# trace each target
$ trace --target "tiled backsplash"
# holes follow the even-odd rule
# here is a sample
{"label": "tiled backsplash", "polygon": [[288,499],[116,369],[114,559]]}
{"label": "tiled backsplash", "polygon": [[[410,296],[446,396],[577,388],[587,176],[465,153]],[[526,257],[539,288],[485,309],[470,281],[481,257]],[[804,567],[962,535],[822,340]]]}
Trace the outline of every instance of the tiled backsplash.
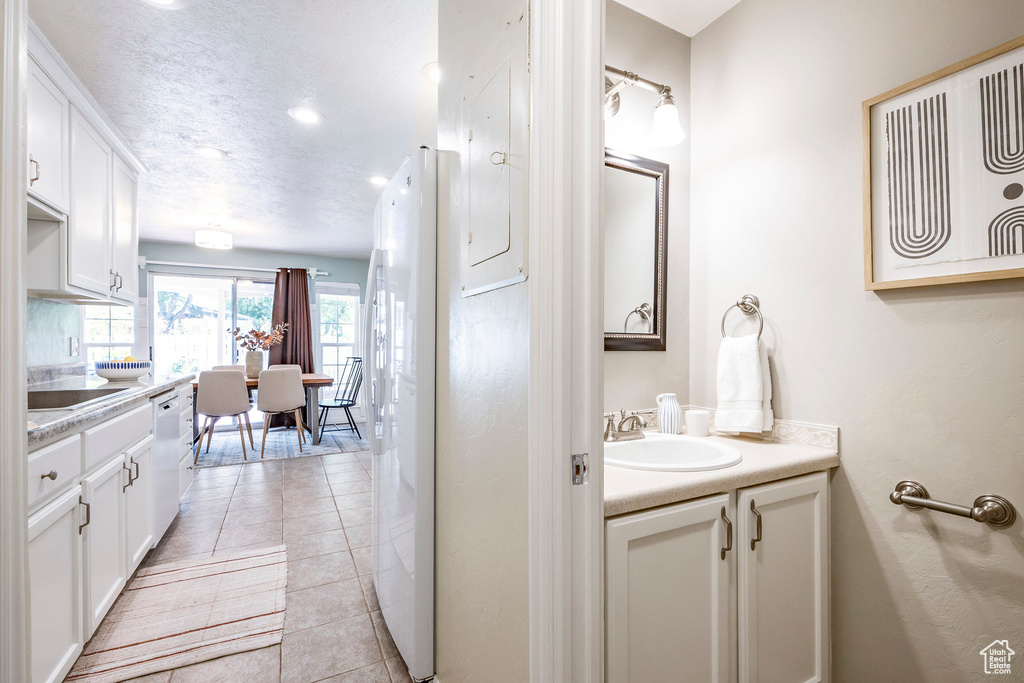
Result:
{"label": "tiled backsplash", "polygon": [[28,367],[59,365],[76,362],[78,358],[70,356],[70,337],[82,338],[80,309],[76,305],[29,297],[27,301],[27,363]]}

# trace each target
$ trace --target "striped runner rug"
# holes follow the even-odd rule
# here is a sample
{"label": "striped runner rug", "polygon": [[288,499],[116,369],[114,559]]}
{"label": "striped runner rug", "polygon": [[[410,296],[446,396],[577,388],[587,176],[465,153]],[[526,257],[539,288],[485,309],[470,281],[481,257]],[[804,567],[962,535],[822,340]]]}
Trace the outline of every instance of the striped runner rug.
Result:
{"label": "striped runner rug", "polygon": [[277,546],[149,567],[139,570],[110,610],[65,680],[93,683],[114,683],[227,655],[281,643],[284,623],[287,573],[286,546]]}

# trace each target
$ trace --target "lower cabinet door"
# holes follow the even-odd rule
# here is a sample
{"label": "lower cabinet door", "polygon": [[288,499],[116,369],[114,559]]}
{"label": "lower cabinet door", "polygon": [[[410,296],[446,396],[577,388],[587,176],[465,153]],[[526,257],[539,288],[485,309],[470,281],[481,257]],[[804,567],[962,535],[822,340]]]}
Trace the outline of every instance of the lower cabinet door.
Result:
{"label": "lower cabinet door", "polygon": [[154,525],[154,472],[153,449],[154,437],[150,435],[127,451],[125,455],[125,465],[128,469],[127,475],[131,483],[126,490],[127,502],[127,555],[127,575],[131,575],[139,565],[153,545]]}
{"label": "lower cabinet door", "polygon": [[737,546],[739,683],[766,681],[803,683],[827,681],[829,676],[828,474],[821,472],[740,490],[737,497],[738,537]]}
{"label": "lower cabinet door", "polygon": [[126,547],[125,538],[126,502],[125,487],[128,481],[128,474],[123,453],[104,464],[95,472],[82,480],[82,496],[87,509],[88,524],[84,528],[83,539],[85,614],[86,636],[90,638],[126,583]]}
{"label": "lower cabinet door", "polygon": [[724,494],[620,517],[606,521],[606,657],[606,680],[612,683],[670,681],[695,681],[726,682],[730,676],[730,567],[734,550],[722,553],[729,544],[728,495]]}
{"label": "lower cabinet door", "polygon": [[48,683],[62,681],[82,651],[85,640],[82,607],[82,546],[79,526],[84,520],[79,501],[82,489],[77,485],[28,519],[28,536],[31,630],[30,634],[31,650],[30,683]]}
{"label": "lower cabinet door", "polygon": [[184,496],[194,479],[195,473],[191,451],[190,451],[179,460],[179,499]]}

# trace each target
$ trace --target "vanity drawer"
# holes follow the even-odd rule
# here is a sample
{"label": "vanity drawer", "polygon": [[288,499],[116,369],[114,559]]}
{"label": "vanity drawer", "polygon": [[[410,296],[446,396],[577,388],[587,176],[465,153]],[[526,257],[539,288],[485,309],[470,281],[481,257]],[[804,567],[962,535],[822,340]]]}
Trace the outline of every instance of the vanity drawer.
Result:
{"label": "vanity drawer", "polygon": [[151,404],[147,401],[141,406],[85,431],[83,435],[83,446],[85,457],[85,469],[88,470],[140,440],[152,432],[153,413]]}
{"label": "vanity drawer", "polygon": [[[53,494],[77,482],[82,470],[82,436],[76,434],[30,454],[28,460],[28,504],[29,508]],[[49,476],[52,472],[54,479]]]}

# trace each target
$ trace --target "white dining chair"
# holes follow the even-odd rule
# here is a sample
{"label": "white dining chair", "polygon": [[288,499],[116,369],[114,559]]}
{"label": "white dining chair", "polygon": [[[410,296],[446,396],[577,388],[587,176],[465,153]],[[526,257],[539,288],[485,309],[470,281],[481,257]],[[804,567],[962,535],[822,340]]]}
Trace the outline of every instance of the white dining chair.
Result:
{"label": "white dining chair", "polygon": [[[203,436],[207,436],[206,454],[208,453],[215,425],[218,420],[223,417],[237,418],[244,459],[248,459],[242,422],[247,416],[249,408],[248,392],[246,387],[244,374],[234,372],[210,370],[200,373],[196,404],[196,412],[204,417],[204,424],[194,455],[194,466],[197,462]],[[250,441],[253,446],[250,430]]]}
{"label": "white dining chair", "polygon": [[[245,366],[241,365],[219,365],[211,367],[213,371],[234,371],[241,372],[245,377]],[[244,415],[244,419],[249,437],[250,443],[253,449],[255,448],[250,419],[248,411]],[[253,403],[247,386],[246,390],[249,397],[249,409],[251,410],[253,406]]]}
{"label": "white dining chair", "polygon": [[261,448],[261,460],[264,455],[266,439],[271,415],[292,413],[295,419],[300,453],[304,442],[304,427],[302,419],[302,408],[307,404],[303,386],[301,369],[297,366],[273,366],[259,374],[257,393],[257,408],[264,413],[264,424]]}

